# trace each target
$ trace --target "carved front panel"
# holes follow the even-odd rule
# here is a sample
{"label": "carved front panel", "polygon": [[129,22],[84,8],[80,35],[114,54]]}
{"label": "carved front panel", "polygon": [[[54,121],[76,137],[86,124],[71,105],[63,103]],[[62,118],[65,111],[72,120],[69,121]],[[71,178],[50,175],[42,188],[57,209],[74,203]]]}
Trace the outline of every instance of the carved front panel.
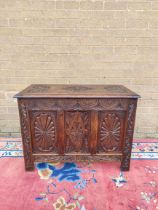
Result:
{"label": "carved front panel", "polygon": [[125,118],[125,112],[100,112],[99,132],[98,147],[99,152],[116,152],[121,151],[121,147],[123,143],[123,135],[124,123],[123,119]]}
{"label": "carved front panel", "polygon": [[88,139],[89,141],[90,125],[90,117],[89,112],[71,111],[69,111],[65,113],[65,151],[66,153],[73,152],[87,152],[89,151],[88,146],[89,144]]}
{"label": "carved front panel", "polygon": [[55,113],[51,112],[42,112],[36,111],[38,112],[34,112],[31,114],[32,120],[32,125],[31,125],[33,141],[33,152],[48,152],[52,151],[55,152],[57,151],[57,147],[56,130],[56,120]]}

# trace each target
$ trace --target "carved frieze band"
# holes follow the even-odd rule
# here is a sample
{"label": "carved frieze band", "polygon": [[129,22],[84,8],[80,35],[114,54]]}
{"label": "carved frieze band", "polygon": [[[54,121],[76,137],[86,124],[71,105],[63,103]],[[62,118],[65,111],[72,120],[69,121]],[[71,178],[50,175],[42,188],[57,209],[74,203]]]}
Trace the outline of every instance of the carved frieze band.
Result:
{"label": "carved frieze band", "polygon": [[86,99],[75,99],[71,98],[73,99],[51,99],[47,100],[43,99],[33,99],[30,101],[29,102],[29,109],[34,110],[34,109],[39,110],[60,110],[58,109],[64,110],[62,109],[67,110],[71,109],[76,110],[126,110],[128,106],[128,99]]}
{"label": "carved frieze band", "polygon": [[135,121],[135,115],[137,102],[138,101],[134,100],[129,104],[128,113],[127,126],[126,130],[125,139],[125,143],[123,153],[123,159],[122,166],[123,168],[127,168],[127,169],[129,168],[129,164],[131,155],[132,142],[133,138],[134,127]]}
{"label": "carved frieze band", "polygon": [[29,120],[28,111],[26,106],[25,103],[21,102],[19,104],[20,115],[21,119],[21,123],[22,137],[24,149],[24,154],[26,166],[28,168],[29,166],[32,167],[32,153],[31,142],[31,138],[29,124]]}

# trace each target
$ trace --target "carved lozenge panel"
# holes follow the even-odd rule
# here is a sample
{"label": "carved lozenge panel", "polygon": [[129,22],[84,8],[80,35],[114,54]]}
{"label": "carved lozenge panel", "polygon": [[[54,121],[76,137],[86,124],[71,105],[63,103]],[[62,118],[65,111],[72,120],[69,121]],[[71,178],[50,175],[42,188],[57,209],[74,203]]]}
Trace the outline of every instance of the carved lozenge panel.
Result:
{"label": "carved lozenge panel", "polygon": [[84,152],[88,152],[89,150],[89,143],[90,125],[90,116],[89,112],[71,111],[67,112],[65,112],[65,151],[66,153],[73,152],[80,152],[80,151]]}

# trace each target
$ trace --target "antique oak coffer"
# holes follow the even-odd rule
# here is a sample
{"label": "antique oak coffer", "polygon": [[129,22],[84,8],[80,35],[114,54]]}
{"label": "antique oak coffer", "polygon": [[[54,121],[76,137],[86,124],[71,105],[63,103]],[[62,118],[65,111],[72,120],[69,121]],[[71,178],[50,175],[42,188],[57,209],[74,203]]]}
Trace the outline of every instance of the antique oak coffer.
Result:
{"label": "antique oak coffer", "polygon": [[130,166],[130,160],[133,136],[136,110],[138,95],[125,87],[120,85],[50,85],[38,84],[34,85],[31,85],[13,97],[18,98],[18,102],[21,126],[24,153],[25,167],[26,170],[34,170],[34,162],[45,161],[51,162],[62,161],[84,161],[88,160],[96,161],[117,160],[121,160],[121,169],[124,171],[128,171]]}

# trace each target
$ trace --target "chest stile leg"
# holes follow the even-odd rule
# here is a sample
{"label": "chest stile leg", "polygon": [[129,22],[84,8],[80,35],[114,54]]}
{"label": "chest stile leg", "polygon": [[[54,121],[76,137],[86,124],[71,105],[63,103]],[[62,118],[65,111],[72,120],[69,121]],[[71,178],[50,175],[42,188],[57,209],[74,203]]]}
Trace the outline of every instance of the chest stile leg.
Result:
{"label": "chest stile leg", "polygon": [[24,101],[18,100],[19,111],[21,126],[21,130],[23,145],[24,159],[25,165],[25,169],[26,171],[30,171],[34,170],[34,163],[32,155],[32,151],[31,136],[30,125],[29,120],[29,116],[27,107]]}

